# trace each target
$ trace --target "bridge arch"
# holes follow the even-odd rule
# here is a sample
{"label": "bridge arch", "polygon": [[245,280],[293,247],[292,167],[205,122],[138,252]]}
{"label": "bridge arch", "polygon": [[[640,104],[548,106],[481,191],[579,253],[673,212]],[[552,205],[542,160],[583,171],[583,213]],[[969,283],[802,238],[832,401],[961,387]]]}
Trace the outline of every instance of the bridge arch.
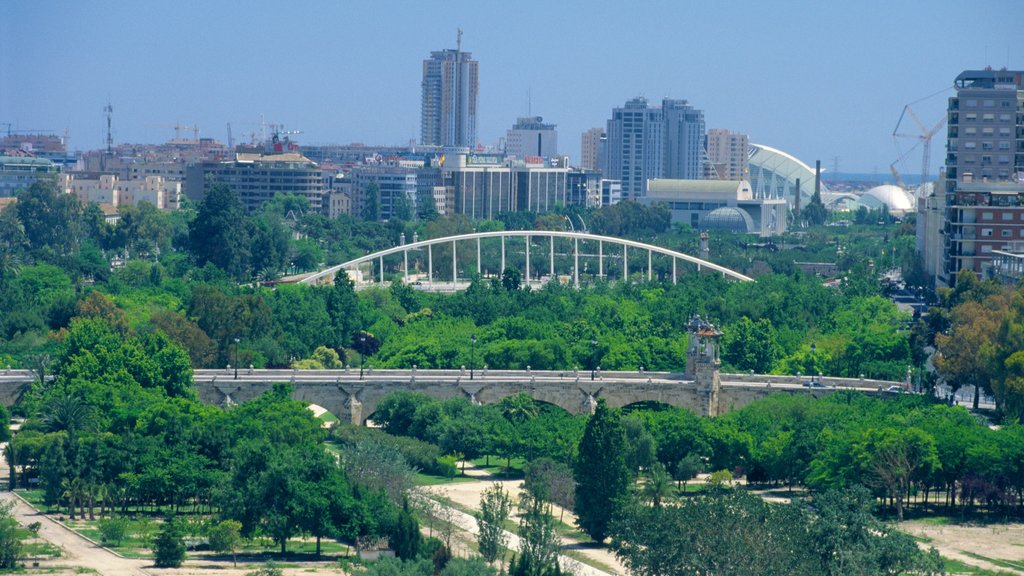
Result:
{"label": "bridge arch", "polygon": [[673,283],[677,281],[679,260],[697,266],[698,271],[705,268],[739,281],[753,281],[750,277],[720,265],[674,250],[637,241],[581,232],[521,230],[503,231],[478,232],[417,241],[397,246],[369,254],[331,267],[303,278],[300,283],[320,285],[333,283],[337,272],[357,270],[363,264],[377,265],[379,271],[378,280],[383,284],[384,272],[384,258],[401,254],[403,259],[402,273],[406,282],[410,281],[409,266],[409,252],[427,250],[428,282],[432,285],[434,281],[434,268],[433,247],[451,245],[452,287],[458,284],[458,271],[457,254],[459,242],[475,241],[477,274],[481,274],[483,269],[481,244],[484,239],[500,239],[501,246],[499,271],[507,268],[506,240],[513,238],[525,238],[524,278],[531,278],[530,261],[530,251],[533,238],[549,238],[548,274],[553,277],[555,273],[555,238],[572,240],[572,281],[575,287],[579,285],[581,260],[586,264],[595,258],[595,254],[580,254],[580,242],[597,243],[597,262],[598,276],[604,276],[605,260],[614,256],[604,254],[604,244],[621,247],[621,260],[623,277],[629,278],[629,249],[647,252],[646,267],[641,264],[640,269],[646,269],[648,280],[653,278],[653,254],[670,257]]}

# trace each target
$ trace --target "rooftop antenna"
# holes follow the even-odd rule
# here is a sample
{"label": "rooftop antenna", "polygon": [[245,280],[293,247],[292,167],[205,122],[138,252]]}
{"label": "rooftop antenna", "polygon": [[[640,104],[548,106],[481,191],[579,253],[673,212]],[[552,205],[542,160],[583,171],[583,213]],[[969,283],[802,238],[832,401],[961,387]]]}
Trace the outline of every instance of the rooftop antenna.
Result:
{"label": "rooftop antenna", "polygon": [[112,147],[113,143],[111,127],[112,125],[112,115],[113,109],[111,104],[108,99],[108,104],[104,108],[104,112],[106,116],[107,128],[106,138],[107,150],[108,154],[112,153]]}
{"label": "rooftop antenna", "polygon": [[457,27],[457,53],[461,53],[461,41],[463,32],[460,26],[458,29]]}

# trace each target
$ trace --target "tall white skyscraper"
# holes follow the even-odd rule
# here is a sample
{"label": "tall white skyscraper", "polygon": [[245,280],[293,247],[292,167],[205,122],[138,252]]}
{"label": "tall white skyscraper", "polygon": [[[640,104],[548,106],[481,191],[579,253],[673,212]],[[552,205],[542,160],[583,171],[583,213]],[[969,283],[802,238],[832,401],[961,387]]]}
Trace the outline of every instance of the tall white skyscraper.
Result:
{"label": "tall white skyscraper", "polygon": [[461,29],[457,48],[431,52],[431,58],[423,61],[421,116],[421,143],[425,145],[456,146],[474,148],[477,143],[476,123],[478,96],[478,62],[471,58],[471,53],[461,51]]}

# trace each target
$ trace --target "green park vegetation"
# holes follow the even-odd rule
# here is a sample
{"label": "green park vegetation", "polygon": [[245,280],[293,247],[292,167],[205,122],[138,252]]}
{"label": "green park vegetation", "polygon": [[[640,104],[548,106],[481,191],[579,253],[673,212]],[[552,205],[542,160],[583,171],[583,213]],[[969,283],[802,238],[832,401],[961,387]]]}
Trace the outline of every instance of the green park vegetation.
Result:
{"label": "green park vegetation", "polygon": [[[427,293],[401,283],[358,291],[346,279],[325,287],[259,284],[398,244],[400,235],[430,238],[476,230],[564,229],[566,219],[585,219],[591,232],[639,239],[696,255],[699,236],[686,226],[670,226],[665,208],[631,205],[544,215],[511,214],[480,223],[456,217],[378,223],[314,215],[297,197],[278,197],[257,214],[247,214],[232,191],[216,185],[204,202],[175,213],[126,207],[117,226],[107,224],[99,212],[40,182],[0,214],[0,365],[32,369],[39,378],[10,412],[26,420],[6,451],[11,487],[116,549],[173,567],[187,548],[204,547],[226,556],[296,552],[337,554],[389,542],[400,558],[379,562],[365,574],[491,574],[478,560],[451,559],[447,541],[419,537],[420,524],[451,525],[409,494],[416,484],[459,479],[462,461],[471,460],[507,477],[523,477],[529,496],[519,503],[526,551],[509,558],[497,532],[481,551],[505,558],[507,573],[540,576],[559,573],[551,554],[551,535],[569,530],[550,506],[576,511],[581,532],[610,544],[636,574],[659,573],[651,550],[705,537],[738,534],[753,547],[721,550],[722,565],[691,567],[692,573],[727,572],[743,557],[762,574],[928,573],[937,561],[873,515],[1002,519],[1024,515],[1024,434],[1022,430],[1024,293],[968,278],[955,291],[942,291],[926,318],[915,323],[886,298],[876,272],[891,266],[913,271],[913,228],[870,213],[850,215],[851,227],[814,226],[770,243],[739,235],[712,238],[712,261],[757,277],[756,283],[732,283],[715,274],[683,274],[673,286],[670,264],[655,262],[654,281],[606,282],[589,278],[581,291],[553,282],[540,289],[523,289],[514,270],[495,279],[473,278],[468,290],[450,295]],[[374,367],[533,369],[571,370],[677,370],[683,368],[687,320],[697,312],[722,329],[724,370],[902,379],[908,366],[922,366],[926,346],[938,347],[938,372],[955,386],[973,384],[995,395],[1001,426],[993,430],[965,409],[913,395],[882,399],[853,394],[773,396],[713,420],[659,404],[612,411],[600,401],[592,419],[519,395],[485,406],[397,391],[378,404],[375,430],[336,423],[327,431],[284,384],[243,405],[218,407],[201,404],[191,383],[191,368],[227,366],[327,368],[363,360]],[[769,505],[734,486],[734,480],[794,493],[803,504]],[[796,261],[837,263],[835,287],[799,270]],[[459,252],[461,274],[476,267],[467,250]],[[488,513],[507,526],[498,496]],[[779,546],[803,551],[777,564]],[[735,510],[767,522],[738,523]],[[692,526],[657,542],[669,526]],[[711,485],[692,481],[701,472],[713,473]],[[439,275],[452,261],[435,254]]]}

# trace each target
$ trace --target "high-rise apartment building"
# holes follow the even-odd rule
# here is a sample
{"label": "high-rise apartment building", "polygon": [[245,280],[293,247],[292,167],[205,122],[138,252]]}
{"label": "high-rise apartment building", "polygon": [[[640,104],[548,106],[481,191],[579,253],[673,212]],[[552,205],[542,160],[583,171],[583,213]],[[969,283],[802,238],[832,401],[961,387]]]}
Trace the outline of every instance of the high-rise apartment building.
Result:
{"label": "high-rise apartment building", "polygon": [[745,134],[733,132],[726,129],[709,129],[707,133],[707,152],[709,161],[714,168],[718,178],[724,180],[749,180],[748,166],[749,154],[749,137]]}
{"label": "high-rise apartment building", "polygon": [[1021,71],[987,69],[962,72],[955,80],[956,95],[949,98],[943,238],[943,265],[937,276],[938,283],[955,286],[958,272],[972,270],[981,274],[985,265],[992,261],[993,251],[1024,252],[1024,90]]}
{"label": "high-rise apartment building", "polygon": [[505,154],[522,159],[528,156],[534,156],[544,158],[549,158],[557,156],[557,133],[555,129],[555,124],[544,123],[541,116],[518,118],[512,129],[507,131]]}
{"label": "high-rise apartment building", "polygon": [[689,179],[703,179],[705,128],[703,112],[692,107],[684,100],[663,99],[661,107],[649,107],[646,98],[639,97],[628,101],[623,107],[613,109],[612,117],[607,124],[607,137],[604,163],[605,173],[608,178],[621,181],[623,199],[636,199],[645,195],[647,180],[658,178]]}
{"label": "high-rise apartment building", "polygon": [[430,59],[423,61],[421,116],[421,144],[443,146],[475,147],[477,143],[476,125],[478,94],[478,62],[472,59],[471,53],[461,51],[461,31],[458,48],[432,52]]}
{"label": "high-rise apartment building", "polygon": [[600,170],[600,160],[601,142],[605,137],[605,128],[596,127],[583,132],[581,139],[581,150],[580,167],[585,170]]}

